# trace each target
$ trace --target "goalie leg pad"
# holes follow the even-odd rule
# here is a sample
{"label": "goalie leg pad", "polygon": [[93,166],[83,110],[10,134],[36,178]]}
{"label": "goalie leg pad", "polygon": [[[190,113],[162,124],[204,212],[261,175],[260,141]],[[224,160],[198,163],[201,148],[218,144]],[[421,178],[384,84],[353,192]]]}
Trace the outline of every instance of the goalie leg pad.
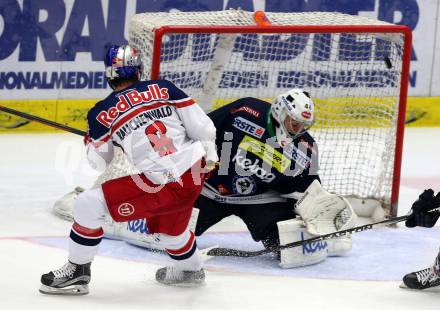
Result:
{"label": "goalie leg pad", "polygon": [[342,256],[346,255],[346,254],[352,250],[352,240],[351,236],[342,236],[344,237],[334,238],[327,240],[328,246],[328,253],[329,257]]}
{"label": "goalie leg pad", "polygon": [[86,190],[78,186],[72,191],[68,193],[56,201],[55,202],[52,210],[55,215],[59,217],[68,221],[73,222],[73,206],[74,208],[75,201],[79,195],[80,194]]}
{"label": "goalie leg pad", "polygon": [[[142,247],[150,249],[163,250],[164,246],[155,242],[154,238],[154,234],[149,233],[146,219],[135,220],[124,223],[118,223],[114,222],[110,217],[111,225],[107,223],[103,226],[106,236],[111,231],[110,228],[112,226],[118,227],[118,230],[113,230],[112,238],[123,240],[131,244]],[[190,220],[187,228],[191,231],[194,231],[198,216],[199,210],[193,207]]]}
{"label": "goalie leg pad", "polygon": [[[320,241],[300,246],[281,250],[280,268],[290,268],[301,267],[319,263],[325,260],[328,255],[328,243],[325,241]],[[294,242],[308,239],[314,237],[307,232],[302,220],[296,219],[289,220],[283,221],[277,223],[280,241],[280,245],[283,245]]]}

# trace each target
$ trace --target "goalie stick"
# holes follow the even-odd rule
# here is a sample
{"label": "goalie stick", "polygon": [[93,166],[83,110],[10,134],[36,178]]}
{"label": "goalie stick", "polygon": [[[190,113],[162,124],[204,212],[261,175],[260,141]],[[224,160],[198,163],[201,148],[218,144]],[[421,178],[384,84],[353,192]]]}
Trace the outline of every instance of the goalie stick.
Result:
{"label": "goalie stick", "polygon": [[0,105],[0,111],[1,111],[27,119],[31,121],[36,121],[49,126],[66,131],[79,135],[83,136],[87,133],[86,132],[81,130],[64,125],[53,121],[49,120],[33,115],[23,112],[9,108]]}
{"label": "goalie stick", "polygon": [[[256,251],[250,251],[240,250],[228,248],[222,248],[218,247],[212,249],[207,252],[207,255],[212,256],[227,256],[242,257],[246,258],[250,257],[254,257],[278,251],[285,249],[290,248],[301,246],[311,243],[315,242],[328,240],[334,238],[350,235],[354,233],[360,232],[372,229],[376,226],[381,225],[392,225],[404,221],[408,219],[409,215],[404,215],[406,216],[402,216],[370,224],[354,227],[349,229],[343,230],[328,234],[319,236],[304,240],[294,242],[279,246],[273,247],[269,247],[265,249]],[[440,212],[440,208],[429,211],[432,212]]]}

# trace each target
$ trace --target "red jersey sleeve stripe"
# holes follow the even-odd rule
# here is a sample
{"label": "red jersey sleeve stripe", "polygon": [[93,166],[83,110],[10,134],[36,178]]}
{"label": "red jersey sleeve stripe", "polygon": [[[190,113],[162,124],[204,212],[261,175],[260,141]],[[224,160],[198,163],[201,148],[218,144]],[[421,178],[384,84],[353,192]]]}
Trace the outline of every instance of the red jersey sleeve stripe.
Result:
{"label": "red jersey sleeve stripe", "polygon": [[188,100],[176,103],[173,105],[177,108],[181,108],[189,106],[195,104],[195,101],[192,99],[188,99]]}

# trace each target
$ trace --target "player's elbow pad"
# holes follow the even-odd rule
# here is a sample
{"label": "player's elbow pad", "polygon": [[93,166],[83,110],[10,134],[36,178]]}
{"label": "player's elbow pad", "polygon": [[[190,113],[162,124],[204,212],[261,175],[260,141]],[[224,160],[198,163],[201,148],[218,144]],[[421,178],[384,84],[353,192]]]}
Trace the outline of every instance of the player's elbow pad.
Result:
{"label": "player's elbow pad", "polygon": [[[191,122],[191,126],[187,127],[193,132],[191,134],[195,140],[206,141],[210,140],[215,141],[216,133],[216,129],[212,120],[205,114],[199,114],[197,118],[197,121]],[[205,112],[200,112],[203,113]]]}

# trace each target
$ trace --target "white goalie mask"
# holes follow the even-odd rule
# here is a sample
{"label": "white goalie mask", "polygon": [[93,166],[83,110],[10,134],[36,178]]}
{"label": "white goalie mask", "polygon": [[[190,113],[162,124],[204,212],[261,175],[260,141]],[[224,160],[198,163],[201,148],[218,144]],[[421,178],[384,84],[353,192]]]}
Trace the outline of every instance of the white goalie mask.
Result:
{"label": "white goalie mask", "polygon": [[271,105],[271,114],[278,124],[275,124],[276,135],[278,143],[283,147],[292,142],[296,138],[303,134],[313,125],[314,119],[314,104],[310,97],[309,93],[301,89],[293,89],[278,96]]}

